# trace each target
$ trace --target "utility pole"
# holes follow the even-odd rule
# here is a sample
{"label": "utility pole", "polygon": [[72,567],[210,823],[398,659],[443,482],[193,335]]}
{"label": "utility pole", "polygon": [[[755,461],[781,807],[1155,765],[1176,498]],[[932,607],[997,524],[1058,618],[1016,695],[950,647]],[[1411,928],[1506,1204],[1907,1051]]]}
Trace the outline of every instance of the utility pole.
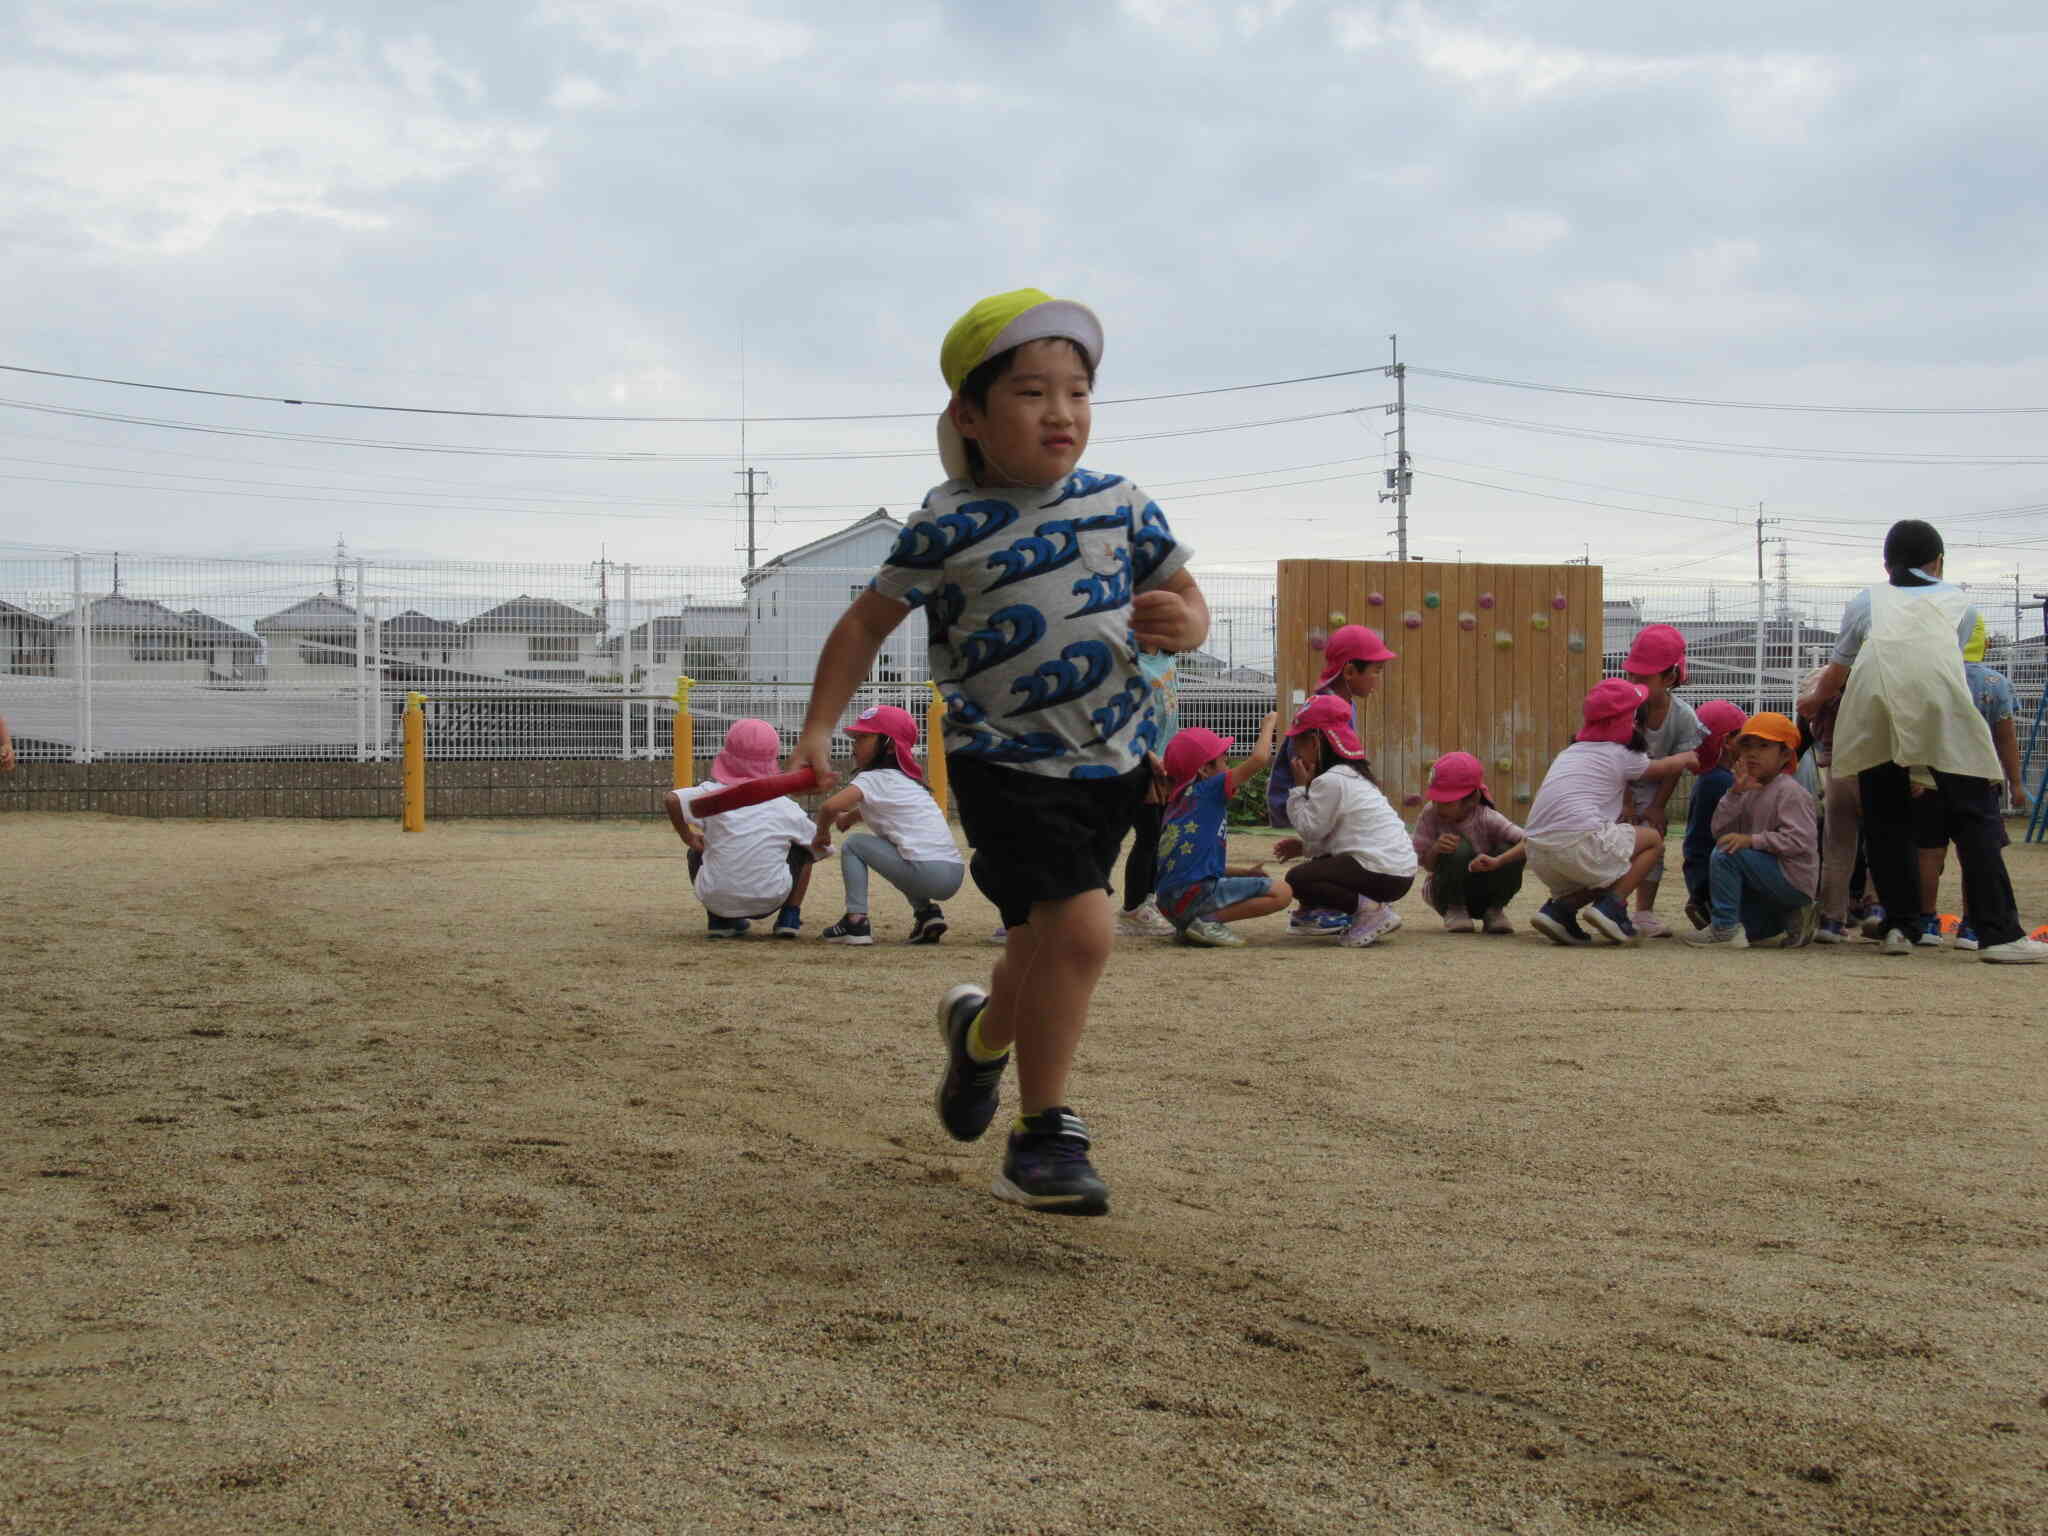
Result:
{"label": "utility pole", "polygon": [[750,576],[755,569],[757,555],[756,532],[756,477],[759,472],[750,466],[734,473],[743,477],[745,481],[744,495],[746,503],[746,571]]}
{"label": "utility pole", "polygon": [[335,553],[335,570],[334,587],[336,599],[346,601],[346,590],[345,565],[347,558],[345,536],[338,532]]}
{"label": "utility pole", "polygon": [[595,616],[602,625],[606,622],[608,615],[608,574],[611,563],[605,555],[601,545],[601,558],[596,564],[600,596]]}
{"label": "utility pole", "polygon": [[1396,507],[1396,559],[1405,564],[1408,558],[1408,529],[1406,508],[1411,476],[1405,441],[1405,367],[1398,360],[1398,335],[1389,335],[1393,359],[1386,371],[1396,382],[1397,400],[1391,409],[1396,416],[1396,466],[1386,473],[1387,489],[1380,494],[1379,501],[1394,500]]}

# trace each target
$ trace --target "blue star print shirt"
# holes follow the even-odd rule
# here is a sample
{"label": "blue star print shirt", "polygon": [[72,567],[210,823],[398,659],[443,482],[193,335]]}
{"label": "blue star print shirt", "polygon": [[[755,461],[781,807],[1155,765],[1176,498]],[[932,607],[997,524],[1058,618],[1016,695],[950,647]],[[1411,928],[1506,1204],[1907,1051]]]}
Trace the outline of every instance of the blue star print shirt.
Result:
{"label": "blue star print shirt", "polygon": [[1189,559],[1155,502],[1123,477],[1076,469],[1060,485],[992,489],[954,480],[933,490],[905,527],[870,586],[878,593],[926,611],[931,675],[945,701],[945,750],[1053,777],[1110,777],[1128,772],[1156,748],[1161,725],[1129,624],[1132,596],[1164,585]]}

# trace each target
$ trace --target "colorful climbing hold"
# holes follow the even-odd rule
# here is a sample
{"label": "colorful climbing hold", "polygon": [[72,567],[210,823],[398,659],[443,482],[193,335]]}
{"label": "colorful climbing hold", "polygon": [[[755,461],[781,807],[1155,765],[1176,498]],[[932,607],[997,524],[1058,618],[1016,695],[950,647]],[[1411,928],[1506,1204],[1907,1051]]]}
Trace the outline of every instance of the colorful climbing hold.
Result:
{"label": "colorful climbing hold", "polygon": [[1341,611],[1332,611],[1328,616],[1328,621],[1331,627],[1342,627],[1346,622],[1346,615]]}
{"label": "colorful climbing hold", "polygon": [[1491,592],[1479,594],[1478,605],[1481,609],[1492,609],[1495,605],[1495,597]]}
{"label": "colorful climbing hold", "polygon": [[1568,607],[1568,601],[1566,595],[1562,593],[1556,593],[1551,600],[1551,605],[1554,610],[1563,611]]}
{"label": "colorful climbing hold", "polygon": [[1511,771],[1513,767],[1513,761],[1511,757],[1503,755],[1495,759],[1494,766],[1497,771],[1504,773]]}
{"label": "colorful climbing hold", "polygon": [[1518,786],[1515,792],[1515,799],[1520,803],[1528,803],[1533,799],[1530,787],[1525,784]]}
{"label": "colorful climbing hold", "polygon": [[1314,651],[1321,652],[1325,647],[1327,640],[1327,634],[1322,629],[1311,629],[1307,636],[1308,646]]}
{"label": "colorful climbing hold", "polygon": [[1476,615],[1468,611],[1459,613],[1458,620],[1460,628],[1467,631],[1474,629],[1476,625]]}
{"label": "colorful climbing hold", "polygon": [[1404,805],[1411,808],[1418,806],[1422,803],[1422,797],[1418,794],[1411,794],[1405,797]]}
{"label": "colorful climbing hold", "polygon": [[1372,591],[1367,594],[1368,604],[1375,607],[1383,605],[1385,600],[1382,592]]}
{"label": "colorful climbing hold", "polygon": [[1503,649],[1510,648],[1514,642],[1513,634],[1509,630],[1502,629],[1495,632],[1494,641],[1497,647]]}
{"label": "colorful climbing hold", "polygon": [[1441,603],[1441,595],[1435,591],[1430,591],[1425,593],[1422,600],[1425,608],[1432,609],[1438,608]]}
{"label": "colorful climbing hold", "polygon": [[1540,613],[1531,616],[1531,627],[1539,631],[1548,630],[1550,623],[1550,618],[1546,615]]}
{"label": "colorful climbing hold", "polygon": [[1568,636],[1567,643],[1568,650],[1573,653],[1582,653],[1586,647],[1586,641],[1584,635],[1575,631]]}
{"label": "colorful climbing hold", "polygon": [[1403,613],[1402,620],[1404,627],[1411,629],[1419,628],[1423,622],[1422,616],[1418,611],[1410,610]]}

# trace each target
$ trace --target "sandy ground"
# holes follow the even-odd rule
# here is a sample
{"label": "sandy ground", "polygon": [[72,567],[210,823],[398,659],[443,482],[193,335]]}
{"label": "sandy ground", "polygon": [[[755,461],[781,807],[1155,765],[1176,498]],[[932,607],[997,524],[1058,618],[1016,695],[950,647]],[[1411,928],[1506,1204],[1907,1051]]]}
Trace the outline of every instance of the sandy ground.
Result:
{"label": "sandy ground", "polygon": [[[417,836],[362,823],[198,823],[19,815],[0,823],[10,894],[0,924],[0,1531],[341,1531],[1697,1531],[2048,1531],[2048,968],[1992,968],[1959,953],[1560,951],[1537,940],[1446,936],[1411,897],[1408,929],[1379,951],[1290,942],[1272,918],[1236,953],[1120,940],[1076,1084],[1116,1206],[1100,1221],[1033,1216],[987,1196],[999,1147],[950,1143],[931,1118],[937,992],[986,971],[989,908],[964,895],[938,949],[706,942],[674,837],[662,824],[442,823]],[[2029,921],[2048,920],[2048,848],[2012,854]],[[836,913],[832,865],[809,904],[812,933]],[[885,892],[880,935],[902,937],[904,908]]]}

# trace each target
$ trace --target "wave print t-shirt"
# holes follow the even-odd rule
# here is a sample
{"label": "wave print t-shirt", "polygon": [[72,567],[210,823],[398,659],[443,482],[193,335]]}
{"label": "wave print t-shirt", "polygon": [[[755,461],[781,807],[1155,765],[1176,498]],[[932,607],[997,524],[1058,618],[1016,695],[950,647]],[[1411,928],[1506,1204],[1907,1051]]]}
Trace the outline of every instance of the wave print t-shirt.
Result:
{"label": "wave print t-shirt", "polygon": [[1077,469],[1056,487],[990,488],[954,480],[934,489],[907,523],[871,584],[872,590],[926,611],[931,671],[946,705],[944,733],[946,751],[1052,777],[1112,777],[1128,772],[1157,747],[1161,723],[1128,621],[1133,594],[1158,588],[1186,564],[1190,551],[1175,539],[1159,506],[1125,478]]}

